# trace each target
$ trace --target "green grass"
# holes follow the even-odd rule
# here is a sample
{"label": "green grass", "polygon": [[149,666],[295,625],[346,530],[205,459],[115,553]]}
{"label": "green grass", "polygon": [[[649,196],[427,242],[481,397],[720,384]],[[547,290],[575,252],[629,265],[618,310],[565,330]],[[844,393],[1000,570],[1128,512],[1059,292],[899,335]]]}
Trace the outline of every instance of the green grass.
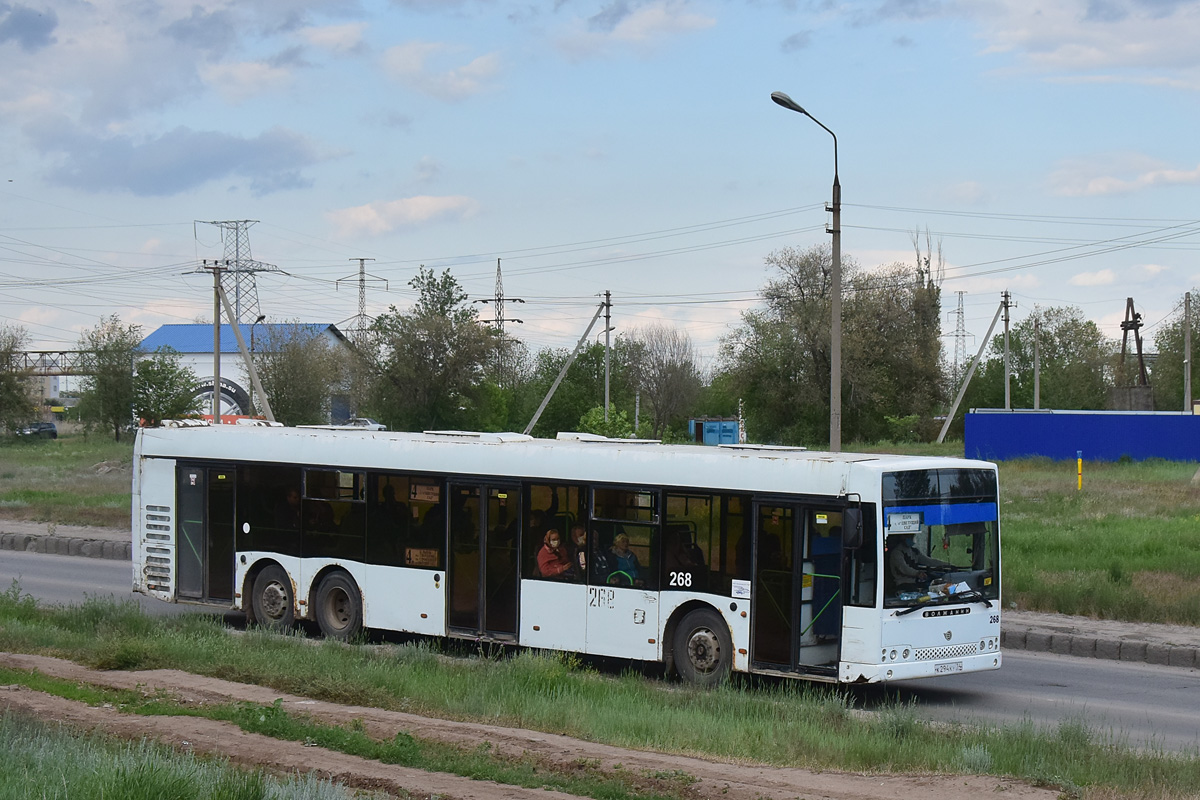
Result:
{"label": "green grass", "polygon": [[61,524],[128,527],[130,523],[132,436],[117,444],[111,437],[72,435],[50,440],[0,439],[0,518],[25,520]]}
{"label": "green grass", "polygon": [[1003,588],[1006,600],[1015,601],[1020,608],[1125,620],[1200,625],[1200,547],[1196,546],[1200,514],[1200,493],[1190,482],[1197,464],[1151,460],[1133,463],[1084,463],[1083,491],[1077,489],[1075,463],[1033,459],[1000,464],[1001,520],[1003,535]]}
{"label": "green grass", "polygon": [[105,800],[110,797],[125,800],[292,800],[344,800],[349,796],[336,785],[312,777],[270,778],[262,773],[240,770],[220,761],[206,759],[147,742],[123,742],[96,734],[76,735],[60,726],[47,724],[20,713],[0,712],[0,800],[26,800],[31,797],[46,800]]}
{"label": "green grass", "polygon": [[133,604],[91,601],[78,608],[43,608],[12,589],[0,595],[0,649],[56,655],[103,668],[175,668],[323,699],[450,718],[542,730],[619,746],[809,768],[866,771],[988,772],[1061,787],[1151,797],[1200,796],[1199,754],[1181,756],[1153,750],[1138,752],[1074,723],[1046,730],[1030,724],[993,728],[981,724],[925,725],[914,707],[896,706],[866,716],[855,709],[853,695],[834,688],[789,682],[736,681],[710,692],[645,679],[639,674],[603,675],[582,667],[573,657],[523,652],[513,656],[478,654],[468,658],[446,658],[429,645],[363,647],[254,632],[234,636],[216,619],[193,615],[164,620],[146,617]]}

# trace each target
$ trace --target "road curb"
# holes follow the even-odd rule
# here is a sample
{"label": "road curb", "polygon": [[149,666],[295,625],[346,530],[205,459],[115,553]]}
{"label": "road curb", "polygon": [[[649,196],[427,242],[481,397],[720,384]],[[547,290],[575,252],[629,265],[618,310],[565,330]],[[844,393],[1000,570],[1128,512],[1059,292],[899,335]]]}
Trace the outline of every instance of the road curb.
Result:
{"label": "road curb", "polygon": [[75,537],[18,533],[0,533],[0,550],[8,550],[120,560],[131,560],[131,542],[116,541]]}
{"label": "road curb", "polygon": [[1001,645],[1003,649],[1050,653],[1080,657],[1200,669],[1200,649],[1194,647],[1098,637],[1093,635],[1036,631],[1021,629],[1001,630]]}

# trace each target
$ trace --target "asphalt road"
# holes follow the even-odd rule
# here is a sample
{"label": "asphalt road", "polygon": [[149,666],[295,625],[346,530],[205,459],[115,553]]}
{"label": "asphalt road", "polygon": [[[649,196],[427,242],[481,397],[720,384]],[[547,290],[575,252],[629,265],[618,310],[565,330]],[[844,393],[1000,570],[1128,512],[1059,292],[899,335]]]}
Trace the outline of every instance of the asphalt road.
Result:
{"label": "asphalt road", "polygon": [[[1136,746],[1200,754],[1200,670],[1007,650],[1000,671],[907,682],[886,687],[852,687],[847,689],[864,708],[876,708],[893,700],[912,701],[931,718],[948,721],[1011,723],[1029,720],[1040,726],[1052,727],[1078,720],[1085,721],[1097,737],[1108,737]],[[163,603],[130,592],[130,562],[7,551],[0,551],[0,590],[6,589],[16,577],[23,590],[44,601],[74,603],[92,595],[132,599],[151,614],[171,614],[212,609]]]}

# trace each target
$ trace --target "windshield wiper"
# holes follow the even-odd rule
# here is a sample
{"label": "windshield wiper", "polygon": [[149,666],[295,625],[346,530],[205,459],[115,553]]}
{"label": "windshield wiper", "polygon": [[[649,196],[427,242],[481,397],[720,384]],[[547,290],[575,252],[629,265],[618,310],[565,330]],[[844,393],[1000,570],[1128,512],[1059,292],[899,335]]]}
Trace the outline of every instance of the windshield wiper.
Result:
{"label": "windshield wiper", "polygon": [[925,606],[932,605],[942,605],[979,600],[983,602],[987,608],[992,608],[992,603],[980,590],[973,589],[949,595],[930,595],[924,600],[903,608],[895,613],[896,617],[907,615]]}

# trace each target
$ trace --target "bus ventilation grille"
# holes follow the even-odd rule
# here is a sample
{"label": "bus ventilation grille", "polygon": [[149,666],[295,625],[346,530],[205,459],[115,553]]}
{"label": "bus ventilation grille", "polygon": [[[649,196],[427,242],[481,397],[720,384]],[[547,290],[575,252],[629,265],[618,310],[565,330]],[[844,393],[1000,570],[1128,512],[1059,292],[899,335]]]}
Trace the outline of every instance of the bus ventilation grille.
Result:
{"label": "bus ventilation grille", "polygon": [[144,528],[146,541],[154,541],[169,542],[172,538],[172,529],[170,511],[170,506],[147,505],[145,511]]}
{"label": "bus ventilation grille", "polygon": [[171,592],[171,552],[168,548],[147,546],[143,569],[146,586],[149,590]]}
{"label": "bus ventilation grille", "polygon": [[972,643],[952,646],[922,649],[915,650],[915,659],[919,661],[926,660],[940,660],[975,655],[979,649],[977,644]]}

